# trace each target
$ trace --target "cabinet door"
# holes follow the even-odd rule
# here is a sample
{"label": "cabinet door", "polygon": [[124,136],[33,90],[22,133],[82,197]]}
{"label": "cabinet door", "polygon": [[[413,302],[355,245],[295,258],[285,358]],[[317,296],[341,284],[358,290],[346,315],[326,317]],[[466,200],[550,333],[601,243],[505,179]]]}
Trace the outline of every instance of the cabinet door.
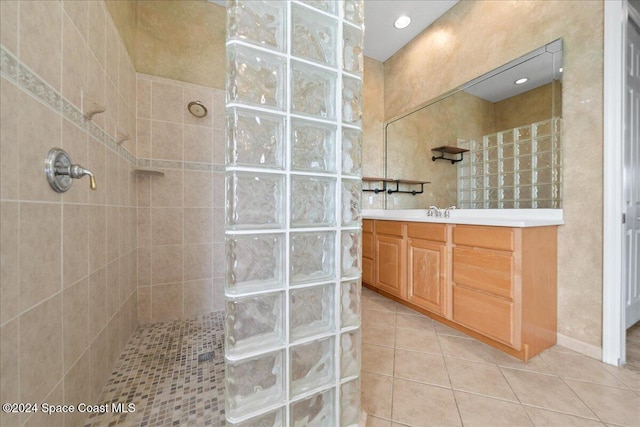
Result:
{"label": "cabinet door", "polygon": [[362,261],[362,281],[370,285],[374,285],[373,262],[371,259],[367,258],[363,258]]}
{"label": "cabinet door", "polygon": [[362,238],[362,257],[372,259],[373,257],[373,251],[374,247],[373,242],[373,233],[369,232],[365,232],[363,229]]}
{"label": "cabinet door", "polygon": [[444,314],[445,300],[444,288],[445,284],[446,260],[446,247],[444,244],[430,241],[410,239],[408,242],[408,292],[407,299],[412,303],[438,314]]}
{"label": "cabinet door", "polygon": [[403,251],[403,238],[375,234],[375,251],[374,262],[376,274],[375,281],[375,286],[394,295],[401,297],[403,296],[403,268],[405,261]]}

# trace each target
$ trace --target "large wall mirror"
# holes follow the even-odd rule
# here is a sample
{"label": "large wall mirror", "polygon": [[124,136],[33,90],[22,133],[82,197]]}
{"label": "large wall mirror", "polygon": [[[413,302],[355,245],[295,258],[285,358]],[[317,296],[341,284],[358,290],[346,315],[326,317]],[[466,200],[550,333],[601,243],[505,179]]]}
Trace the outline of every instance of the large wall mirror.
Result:
{"label": "large wall mirror", "polygon": [[[389,120],[385,125],[385,178],[429,181],[422,194],[386,194],[386,209],[404,209],[423,208],[433,205],[444,207],[455,205],[459,208],[482,209],[523,208],[560,208],[562,204],[561,80],[562,74],[562,40],[559,39],[522,56],[439,97],[402,116]],[[433,150],[442,146],[457,147],[468,151],[461,154],[444,154],[448,158],[463,161],[431,160],[443,154]]]}

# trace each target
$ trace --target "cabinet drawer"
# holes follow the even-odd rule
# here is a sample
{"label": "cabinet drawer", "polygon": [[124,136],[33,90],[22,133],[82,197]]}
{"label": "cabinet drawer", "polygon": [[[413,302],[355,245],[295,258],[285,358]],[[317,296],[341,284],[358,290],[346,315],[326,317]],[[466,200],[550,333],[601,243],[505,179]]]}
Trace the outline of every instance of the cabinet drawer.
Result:
{"label": "cabinet drawer", "polygon": [[408,223],[407,230],[408,237],[412,238],[442,242],[445,242],[446,238],[446,226],[443,224],[419,223]]}
{"label": "cabinet drawer", "polygon": [[461,245],[478,247],[501,250],[512,251],[515,249],[514,238],[514,232],[513,228],[503,227],[477,226],[471,226],[457,225],[453,231],[453,243],[457,245]]}
{"label": "cabinet drawer", "polygon": [[370,259],[363,258],[362,261],[362,281],[370,285],[374,285],[373,270],[373,261]]}
{"label": "cabinet drawer", "polygon": [[403,226],[403,222],[395,221],[376,221],[375,226],[376,230],[376,234],[380,234],[393,235],[402,237],[403,233],[402,230]]}
{"label": "cabinet drawer", "polygon": [[363,258],[373,258],[374,248],[373,238],[373,234],[369,232],[363,232],[362,237],[363,246],[362,253]]}
{"label": "cabinet drawer", "polygon": [[362,223],[362,231],[365,232],[373,232],[373,220],[368,219],[364,219]]}
{"label": "cabinet drawer", "polygon": [[453,319],[460,324],[475,330],[490,337],[513,346],[515,343],[515,325],[514,304],[506,300],[462,287],[453,286]]}
{"label": "cabinet drawer", "polygon": [[455,284],[462,285],[507,298],[513,299],[514,260],[512,255],[487,251],[480,249],[476,249],[461,247],[455,247],[453,250],[453,280]]}

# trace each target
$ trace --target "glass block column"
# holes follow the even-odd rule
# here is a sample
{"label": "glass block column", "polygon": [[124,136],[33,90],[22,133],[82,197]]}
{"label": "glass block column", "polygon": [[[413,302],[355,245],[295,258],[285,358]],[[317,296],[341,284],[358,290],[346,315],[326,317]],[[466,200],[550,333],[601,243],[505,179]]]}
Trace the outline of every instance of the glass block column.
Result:
{"label": "glass block column", "polygon": [[361,177],[361,133],[363,50],[363,0],[268,1],[232,0],[228,4],[227,49],[226,242],[226,347],[226,415],[229,426],[358,426],[360,413]]}

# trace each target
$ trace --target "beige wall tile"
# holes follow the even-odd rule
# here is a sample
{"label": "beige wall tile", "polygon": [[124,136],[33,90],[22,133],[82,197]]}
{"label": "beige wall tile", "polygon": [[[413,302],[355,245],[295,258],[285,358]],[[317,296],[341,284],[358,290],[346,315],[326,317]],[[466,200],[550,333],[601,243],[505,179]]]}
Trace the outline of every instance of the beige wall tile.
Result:
{"label": "beige wall tile", "polygon": [[151,248],[149,246],[138,248],[137,280],[137,285],[141,287],[142,286],[146,286],[151,284]]}
{"label": "beige wall tile", "polygon": [[55,89],[59,91],[61,87],[61,62],[62,54],[61,37],[62,25],[61,21],[62,15],[61,3],[56,1],[29,1],[20,3],[19,39],[20,43],[20,59],[45,80]]}
{"label": "beige wall tile", "polygon": [[[64,377],[64,403],[70,405],[77,405],[80,403],[94,403],[97,396],[94,396],[90,381],[87,380],[91,377],[92,366],[91,363],[91,355],[90,351],[86,351],[71,368]],[[64,414],[65,426],[83,426],[87,413],[75,412],[71,414]]]}
{"label": "beige wall tile", "polygon": [[122,92],[122,88],[119,85],[118,75],[119,63],[119,49],[121,43],[117,31],[108,18],[105,30],[106,41],[105,52],[106,61],[105,68],[108,79],[112,82],[116,89]]}
{"label": "beige wall tile", "polygon": [[77,107],[82,108],[81,98],[85,83],[87,79],[86,74],[88,48],[85,40],[72,21],[67,15],[64,15],[63,22],[62,67],[62,95]]}
{"label": "beige wall tile", "polygon": [[[87,142],[88,138],[87,133],[67,120],[62,120],[62,148],[69,154],[74,164],[79,164],[92,171],[92,173],[94,168],[88,162],[88,155]],[[75,181],[69,190],[62,194],[63,202],[80,203],[87,204],[90,190],[88,176],[82,179]]]}
{"label": "beige wall tile", "polygon": [[55,204],[20,203],[20,305],[23,310],[27,309],[61,290],[62,283],[61,260],[61,206]]}
{"label": "beige wall tile", "polygon": [[84,1],[70,0],[63,0],[63,7],[65,12],[72,21],[84,39],[86,40],[87,36],[88,26],[88,2]]}
{"label": "beige wall tile", "polygon": [[182,106],[180,101],[183,97],[183,91],[182,87],[175,85],[171,85],[155,81],[152,83],[151,100],[152,119],[168,122],[179,123],[183,123],[183,117]]}
{"label": "beige wall tile", "polygon": [[120,241],[121,237],[120,232],[120,226],[119,207],[109,206],[107,208],[107,262],[111,262],[112,261],[120,256]]}
{"label": "beige wall tile", "polygon": [[144,78],[137,77],[136,81],[137,83],[136,92],[137,114],[138,119],[151,119],[151,92],[152,82]]}
{"label": "beige wall tile", "polygon": [[[366,427],[394,427],[396,426],[392,426],[391,421],[373,416],[368,415],[367,420]],[[400,426],[398,423],[397,425]]]}
{"label": "beige wall tile", "polygon": [[89,191],[89,203],[102,205],[106,203],[106,194],[108,186],[106,170],[106,150],[104,146],[93,138],[89,137],[87,149],[88,149],[88,156],[87,167],[90,167],[95,176],[97,187],[96,191]]}
{"label": "beige wall tile", "polygon": [[210,113],[212,116],[212,127],[215,129],[225,130],[225,102],[226,92],[223,90],[214,90],[213,95],[213,99],[212,108],[210,109]]}
{"label": "beige wall tile", "polygon": [[120,273],[120,263],[119,258],[108,264],[106,268],[106,314],[107,324],[118,310],[120,303],[119,287]]}
{"label": "beige wall tile", "polygon": [[20,310],[20,283],[19,244],[19,207],[18,203],[6,202],[0,202],[0,257],[3,261],[0,265],[0,324],[2,324],[18,315]]}
{"label": "beige wall tile", "polygon": [[[29,417],[23,416],[23,419],[26,419],[25,427],[58,427],[62,425],[64,421],[64,414],[59,413],[50,415],[43,412],[43,411],[39,411],[33,414]],[[49,403],[53,405],[60,405],[63,403],[64,387],[62,379],[57,384],[51,392],[39,403]]]}
{"label": "beige wall tile", "polygon": [[106,17],[103,2],[99,1],[90,1],[88,5],[88,43],[89,47],[97,59],[100,65],[104,68],[105,64],[106,34]]}
{"label": "beige wall tile", "polygon": [[[19,333],[18,318],[0,327],[0,399],[3,402],[20,402],[19,365]],[[18,426],[20,422],[19,418],[19,414],[8,414],[3,411],[0,414],[0,423],[4,426]]]}
{"label": "beige wall tile", "polygon": [[152,286],[152,321],[177,319],[183,316],[183,286],[180,282],[176,284],[156,285]]}
{"label": "beige wall tile", "polygon": [[213,204],[214,208],[224,208],[225,200],[225,193],[224,173],[213,172]]}
{"label": "beige wall tile", "polygon": [[[18,199],[18,181],[19,177],[18,170],[18,144],[15,143],[18,141],[18,109],[13,107],[20,104],[22,95],[14,84],[4,78],[0,78],[0,122],[2,125],[2,132],[0,132],[0,198],[5,199]],[[3,2],[0,6],[4,6]]]}
{"label": "beige wall tile", "polygon": [[151,121],[144,119],[137,119],[136,149],[137,157],[140,158],[151,158]]}
{"label": "beige wall tile", "polygon": [[90,206],[88,209],[88,227],[89,249],[88,257],[89,259],[89,273],[92,273],[106,265],[107,259],[107,220],[106,218],[107,208],[103,206]]}
{"label": "beige wall tile", "polygon": [[113,173],[117,172],[119,161],[118,156],[113,151],[106,149],[106,170],[108,174],[104,182],[104,186],[106,190],[106,204],[114,206],[119,204],[120,191],[119,187],[120,185],[119,177]]}
{"label": "beige wall tile", "polygon": [[63,286],[67,287],[88,275],[89,241],[88,221],[90,210],[88,206],[64,204],[63,210]]}
{"label": "beige wall tile", "polygon": [[89,278],[89,300],[88,304],[90,316],[89,317],[89,327],[91,340],[98,335],[98,334],[106,324],[107,316],[107,268],[105,266],[92,274]]}
{"label": "beige wall tile", "polygon": [[15,55],[18,53],[18,16],[19,12],[18,1],[2,1],[0,4],[0,43]]}
{"label": "beige wall tile", "polygon": [[106,94],[105,93],[106,105],[106,110],[104,114],[105,124],[105,131],[115,139],[118,124],[119,112],[119,104],[120,96],[117,90],[117,83],[112,82],[108,77],[105,82]]}
{"label": "beige wall tile", "polygon": [[[17,141],[19,148],[19,175],[26,178],[19,180],[19,192],[21,200],[61,201],[61,196],[53,190],[45,179],[33,179],[42,176],[42,166],[45,158],[50,149],[61,145],[61,117],[49,108],[33,98],[23,93],[19,96],[18,101],[21,108],[18,109],[18,137]],[[35,4],[41,2],[27,2]],[[33,126],[36,122],[39,126]]]}
{"label": "beige wall tile", "polygon": [[212,213],[213,219],[213,242],[224,242],[224,226],[225,228],[224,219],[224,208],[214,208]]}
{"label": "beige wall tile", "polygon": [[184,140],[184,160],[190,162],[213,163],[213,140],[212,129],[204,126],[199,126],[185,125],[183,134]]}
{"label": "beige wall tile", "polygon": [[20,317],[20,398],[22,402],[41,402],[63,376],[63,330],[62,307],[62,295],[58,294],[31,309]]}
{"label": "beige wall tile", "polygon": [[108,341],[106,328],[104,328],[92,343],[89,349],[92,369],[90,379],[92,392],[94,396],[98,395],[109,374],[110,366],[108,362],[107,347]]}
{"label": "beige wall tile", "polygon": [[213,239],[212,228],[212,209],[204,208],[184,208],[184,243],[211,243]]}
{"label": "beige wall tile", "polygon": [[183,245],[172,245],[170,246],[162,246],[152,247],[151,252],[151,276],[152,284],[178,283],[183,280]]}
{"label": "beige wall tile", "polygon": [[213,129],[213,164],[225,165],[225,139],[226,137],[223,129]]}
{"label": "beige wall tile", "polygon": [[64,344],[63,348],[64,356],[64,365],[66,373],[90,344],[90,323],[89,300],[89,282],[86,278],[66,289],[63,293],[63,330]]}
{"label": "beige wall tile", "polygon": [[187,208],[203,207],[210,208],[213,206],[212,192],[213,182],[211,172],[205,172],[185,170],[184,173],[184,207]]}
{"label": "beige wall tile", "polygon": [[224,310],[224,284],[223,280],[219,279],[213,279],[213,303],[212,310],[215,311]]}
{"label": "beige wall tile", "polygon": [[183,208],[151,208],[151,244],[155,246],[160,245],[183,244]]}
{"label": "beige wall tile", "polygon": [[211,279],[205,279],[203,280],[189,281],[184,283],[184,316],[189,317],[194,315],[207,313],[211,311],[212,303],[212,283]]}
{"label": "beige wall tile", "polygon": [[153,176],[151,179],[151,207],[183,207],[183,174],[182,170],[164,170],[165,176]]}
{"label": "beige wall tile", "polygon": [[147,208],[139,208],[137,214],[137,241],[139,247],[150,246],[151,244],[151,209]]}
{"label": "beige wall tile", "polygon": [[152,120],[151,125],[151,148],[152,158],[156,159],[171,160],[183,160],[183,130],[180,124],[163,121]]}
{"label": "beige wall tile", "polygon": [[187,281],[199,279],[208,279],[212,277],[212,264],[213,262],[212,245],[208,244],[189,244],[184,246],[184,280]]}
{"label": "beige wall tile", "polygon": [[138,320],[141,325],[143,325],[151,322],[151,286],[146,286],[144,287],[139,287],[137,291],[137,298],[138,304],[137,308],[138,312]]}
{"label": "beige wall tile", "polygon": [[[85,98],[96,102],[105,107],[107,103],[106,90],[106,75],[104,70],[98,59],[94,55],[90,54],[87,57],[87,81],[85,85],[86,89]],[[96,123],[99,127],[105,129],[105,119],[106,113],[100,113],[92,116],[92,121]],[[110,110],[109,115],[113,112]]]}
{"label": "beige wall tile", "polygon": [[224,276],[225,272],[225,244],[222,242],[217,242],[212,244],[213,262],[212,273],[214,278]]}

